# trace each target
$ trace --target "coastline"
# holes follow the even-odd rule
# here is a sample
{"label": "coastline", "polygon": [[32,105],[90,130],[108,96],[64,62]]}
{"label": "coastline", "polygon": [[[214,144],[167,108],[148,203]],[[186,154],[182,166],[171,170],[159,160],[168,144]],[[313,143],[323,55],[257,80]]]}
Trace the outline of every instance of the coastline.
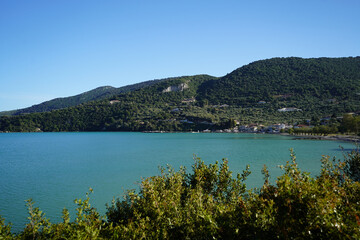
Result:
{"label": "coastline", "polygon": [[[249,132],[235,131],[237,132],[231,131],[158,131],[154,130],[156,131],[127,131],[130,132],[153,133],[222,133],[239,134],[244,133],[251,134],[272,134],[292,137],[294,141],[295,140],[319,140],[340,141],[349,142],[360,143],[360,136],[350,135],[343,135],[337,134],[324,136],[316,135],[304,135],[296,134],[282,133],[274,132],[270,133],[264,132]],[[18,133],[20,132],[0,131],[0,133]],[[40,133],[42,132],[35,131],[33,132],[22,132],[25,133]],[[101,132],[108,132],[106,131],[98,131]]]}
{"label": "coastline", "polygon": [[294,140],[322,140],[339,141],[352,142],[356,143],[360,143],[360,137],[352,135],[329,135],[325,136],[315,135],[292,135],[286,134],[294,137]]}
{"label": "coastline", "polygon": [[[183,132],[186,133],[222,133],[239,134],[243,133],[250,134],[273,134],[292,137],[294,141],[295,140],[318,140],[339,141],[359,143],[360,143],[360,138],[359,136],[351,135],[345,135],[337,134],[324,136],[316,135],[304,135],[284,133],[279,133],[271,132],[273,133],[259,132],[238,132],[216,131],[206,132],[202,131],[198,131],[196,132]],[[178,132],[164,131],[143,131],[143,133],[176,133]]]}

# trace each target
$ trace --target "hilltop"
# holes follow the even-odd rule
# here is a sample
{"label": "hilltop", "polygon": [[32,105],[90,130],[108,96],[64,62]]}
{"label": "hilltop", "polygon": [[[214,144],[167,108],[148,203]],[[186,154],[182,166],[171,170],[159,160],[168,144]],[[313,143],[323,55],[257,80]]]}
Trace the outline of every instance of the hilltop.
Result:
{"label": "hilltop", "polygon": [[[35,113],[17,116],[5,117],[0,118],[0,131],[33,131],[37,130],[46,131],[182,131],[212,129],[221,129],[231,127],[235,124],[247,124],[251,123],[268,124],[282,122],[291,124],[309,119],[317,119],[330,116],[335,117],[350,112],[360,112],[360,57],[338,58],[315,58],[307,59],[293,57],[289,58],[275,58],[257,61],[241,67],[222,77],[218,78],[207,75],[186,76],[146,82],[133,85],[121,90],[110,87],[98,89],[98,93],[82,102],[65,108],[39,113]],[[76,99],[81,99],[79,94]]]}
{"label": "hilltop", "polygon": [[27,108],[15,110],[0,112],[0,116],[11,115],[18,115],[31,113],[42,112],[46,112],[54,110],[66,108],[75,106],[92,101],[95,101],[105,99],[111,96],[132,91],[149,86],[158,82],[167,80],[169,79],[161,79],[157,80],[152,80],[130,85],[125,86],[117,88],[110,86],[105,86],[99,87],[94,89],[74,96],[53,99],[39,104],[37,104]]}

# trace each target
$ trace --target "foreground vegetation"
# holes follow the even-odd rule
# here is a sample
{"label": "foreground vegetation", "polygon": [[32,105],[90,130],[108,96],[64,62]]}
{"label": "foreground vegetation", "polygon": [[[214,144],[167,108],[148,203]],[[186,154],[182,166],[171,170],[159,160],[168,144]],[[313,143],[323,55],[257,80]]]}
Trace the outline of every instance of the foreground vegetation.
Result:
{"label": "foreground vegetation", "polygon": [[191,173],[187,173],[185,167],[176,172],[171,167],[161,168],[161,174],[142,180],[140,192],[128,191],[123,199],[114,200],[107,208],[106,216],[101,216],[90,204],[89,193],[84,200],[74,200],[78,207],[75,220],[71,222],[68,210],[63,209],[63,222],[52,224],[32,201],[28,199],[29,222],[21,233],[16,235],[11,232],[11,225],[5,224],[4,219],[0,218],[0,239],[306,239],[360,239],[360,233],[360,162],[359,150],[346,154],[343,162],[323,156],[321,174],[315,178],[298,168],[295,155],[291,152],[291,160],[281,167],[284,172],[276,181],[274,185],[270,183],[270,177],[265,165],[263,169],[264,183],[260,189],[248,190],[244,182],[250,173],[249,168],[233,177],[226,160],[207,165],[201,159],[196,159]]}

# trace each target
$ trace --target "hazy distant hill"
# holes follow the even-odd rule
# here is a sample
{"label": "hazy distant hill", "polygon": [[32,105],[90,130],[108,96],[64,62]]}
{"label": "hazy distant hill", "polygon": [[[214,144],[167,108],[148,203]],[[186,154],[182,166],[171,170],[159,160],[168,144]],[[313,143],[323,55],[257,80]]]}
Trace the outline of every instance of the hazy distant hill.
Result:
{"label": "hazy distant hill", "polygon": [[[331,116],[335,117],[347,112],[360,112],[360,57],[350,58],[319,58],[305,59],[293,58],[276,58],[254,62],[237,69],[224,77],[218,78],[207,75],[186,76],[142,83],[128,87],[120,93],[115,93],[120,89],[108,88],[98,88],[102,94],[95,94],[98,98],[88,97],[81,105],[65,108],[51,112],[37,113],[14,117],[0,117],[0,131],[32,131],[36,129],[44,131],[149,131],[156,130],[181,131],[211,129],[220,129],[229,127],[234,119],[241,124],[253,123],[268,124],[283,122],[291,123]],[[299,111],[277,111],[282,108],[289,109],[296,109]]]}

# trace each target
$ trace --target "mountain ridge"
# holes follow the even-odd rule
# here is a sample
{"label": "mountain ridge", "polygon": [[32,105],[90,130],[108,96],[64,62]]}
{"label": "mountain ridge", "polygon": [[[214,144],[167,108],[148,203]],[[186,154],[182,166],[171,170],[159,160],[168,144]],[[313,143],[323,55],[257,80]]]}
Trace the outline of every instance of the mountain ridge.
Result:
{"label": "mountain ridge", "polygon": [[172,78],[166,78],[164,79],[158,79],[150,80],[138,83],[127,85],[117,88],[110,86],[102,86],[73,96],[65,97],[60,97],[56,98],[37,104],[25,108],[0,112],[0,116],[11,115],[17,115],[33,113],[40,112],[45,112],[64,108],[76,106],[87,102],[105,99],[111,96],[145,87],[154,84],[158,82],[165,81]]}
{"label": "mountain ridge", "polygon": [[[99,100],[91,101],[67,108],[41,113],[28,114],[21,116],[0,118],[0,131],[33,131],[37,129],[45,131],[185,131],[210,129],[222,129],[232,125],[232,121],[236,120],[240,124],[256,123],[261,124],[269,124],[279,122],[285,122],[291,124],[295,122],[302,122],[308,119],[316,119],[331,116],[339,116],[348,112],[360,112],[360,57],[336,58],[291,58],[274,58],[256,61],[241,67],[222,77],[213,77],[206,74],[165,79],[113,95],[109,95]],[[289,111],[292,109],[301,109],[301,111]],[[180,91],[168,91],[172,89]]]}

